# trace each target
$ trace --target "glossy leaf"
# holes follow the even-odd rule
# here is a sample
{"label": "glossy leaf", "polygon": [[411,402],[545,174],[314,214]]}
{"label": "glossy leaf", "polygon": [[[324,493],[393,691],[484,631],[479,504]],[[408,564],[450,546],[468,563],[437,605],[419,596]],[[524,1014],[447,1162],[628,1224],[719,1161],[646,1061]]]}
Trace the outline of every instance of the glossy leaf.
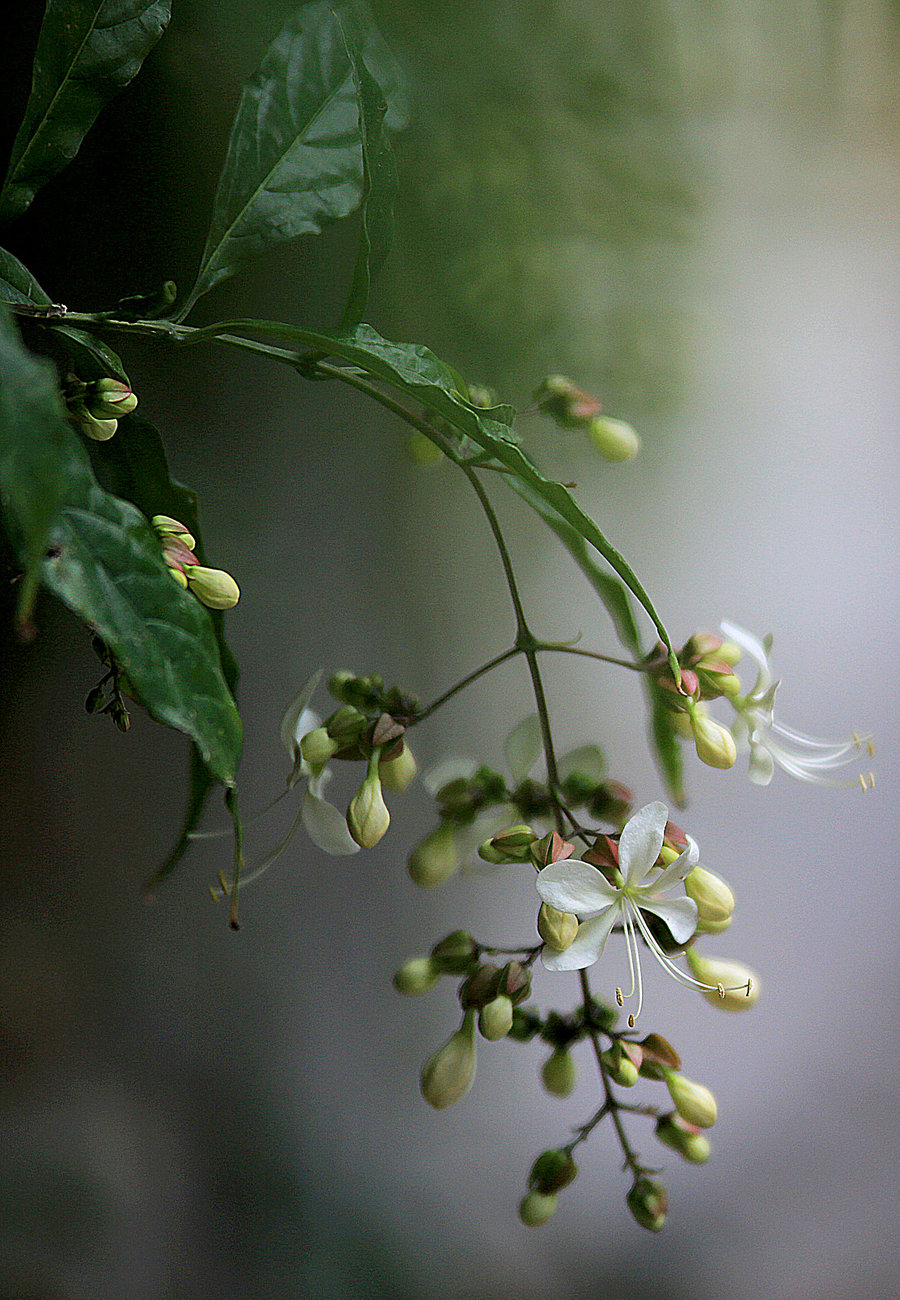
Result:
{"label": "glossy leaf", "polygon": [[[203,563],[206,559],[198,516],[196,492],[171,477],[162,439],[153,425],[134,413],[120,419],[116,436],[105,442],[92,443],[90,448],[97,478],[105,489],[133,504],[149,519],[155,514],[166,514],[182,522],[196,539],[195,552]],[[191,749],[188,801],[183,824],[175,844],[146,886],[149,891],[167,877],[190,846],[191,836],[199,821],[215,783],[195,744]],[[207,611],[216,637],[223,676],[231,694],[235,694],[239,675],[236,662],[225,640],[222,614]]]}
{"label": "glossy leaf", "polygon": [[397,175],[392,145],[385,124],[387,104],[378,84],[369,71],[358,48],[347,37],[347,49],[351,60],[359,107],[359,130],[361,139],[364,177],[360,243],[348,300],[341,323],[341,329],[351,329],[361,322],[367,304],[371,280],[381,268],[390,250],[393,231],[393,209],[397,188]]}
{"label": "glossy leaf", "polygon": [[5,302],[18,305],[50,305],[51,300],[24,265],[11,253],[7,250],[0,248],[0,298]]}
{"label": "glossy leaf", "polygon": [[66,355],[70,367],[81,380],[89,381],[109,376],[131,385],[121,360],[108,345],[88,332],[66,324],[50,324],[47,333],[51,341],[56,340],[57,345]]}
{"label": "glossy leaf", "polygon": [[24,628],[29,622],[52,524],[62,504],[67,485],[68,464],[74,452],[80,450],[75,433],[68,424],[53,364],[29,354],[6,307],[0,308],[0,499],[11,540],[24,570],[18,605],[18,621]]}
{"label": "glossy leaf", "polygon": [[357,97],[353,68],[339,23],[328,0],[314,0],[291,18],[271,45],[256,75],[244,86],[216,196],[212,221],[195,286],[181,313],[183,317],[198,298],[261,253],[305,232],[317,233],[329,222],[348,215],[360,204],[363,191],[363,169]]}
{"label": "glossy leaf", "polygon": [[9,219],[22,213],[30,204],[36,192],[74,158],[84,136],[106,102],[132,79],[170,20],[171,0],[48,0],[36,52],[31,93],[26,107],[25,116],[14,143],[7,174],[0,197],[0,219]]}

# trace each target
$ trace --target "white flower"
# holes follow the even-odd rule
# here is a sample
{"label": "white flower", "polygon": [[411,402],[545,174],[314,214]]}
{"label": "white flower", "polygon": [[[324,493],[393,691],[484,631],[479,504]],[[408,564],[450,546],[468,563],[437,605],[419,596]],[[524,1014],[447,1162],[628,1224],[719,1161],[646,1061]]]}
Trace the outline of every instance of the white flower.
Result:
{"label": "white flower", "polygon": [[[738,715],[731,728],[736,744],[749,752],[749,777],[756,784],[769,785],[776,765],[789,774],[807,782],[824,785],[856,784],[836,781],[828,773],[851,762],[871,737],[855,737],[841,742],[822,741],[785,726],[774,717],[774,697],[779,683],[772,679],[769,656],[771,637],[763,639],[728,621],[721,623],[722,633],[757,663],[758,675],[753,690],[731,701]],[[859,778],[866,789],[865,778]]]}
{"label": "white flower", "polygon": [[686,943],[695,932],[698,917],[697,904],[685,895],[670,900],[661,896],[681,882],[698,861],[699,852],[694,842],[669,865],[660,871],[655,870],[663,841],[668,812],[664,803],[654,802],[637,811],[626,823],[618,843],[621,885],[611,885],[596,867],[574,858],[551,863],[537,874],[537,890],[542,900],[561,911],[577,914],[581,922],[576,938],[568,948],[560,952],[544,947],[541,960],[546,968],[554,971],[583,969],[598,960],[615,925],[621,924],[625,938],[631,977],[630,996],[637,991],[637,1017],[643,1004],[638,934],[642,937],[658,962],[679,982],[697,987],[699,982],[686,975],[665,955],[642,913],[649,912],[663,920],[677,944]]}

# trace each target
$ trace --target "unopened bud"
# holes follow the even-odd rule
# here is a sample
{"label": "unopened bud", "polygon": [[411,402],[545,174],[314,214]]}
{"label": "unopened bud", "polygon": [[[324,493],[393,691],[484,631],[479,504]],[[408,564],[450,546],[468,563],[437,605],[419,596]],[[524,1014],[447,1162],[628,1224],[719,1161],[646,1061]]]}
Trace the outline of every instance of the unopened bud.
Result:
{"label": "unopened bud", "polygon": [[300,740],[300,751],[303,758],[312,769],[319,769],[325,765],[339,748],[339,744],[330,737],[325,727],[320,726],[306,733]]}
{"label": "unopened bud", "polygon": [[668,1069],[664,1071],[665,1081],[673,1103],[679,1115],[689,1123],[703,1129],[711,1127],[717,1119],[717,1103],[711,1091],[703,1085],[694,1082],[673,1070]]}
{"label": "unopened bud", "polygon": [[239,588],[233,577],[223,570],[209,568],[197,565],[185,565],[185,572],[191,592],[207,607],[218,610],[232,609],[238,602],[240,595]]}
{"label": "unopened bud", "polygon": [[416,956],[408,959],[393,976],[393,985],[398,992],[407,995],[419,995],[431,989],[440,977],[441,972],[429,956]]}
{"label": "unopened bud", "polygon": [[546,945],[557,951],[565,951],[572,943],[577,935],[579,924],[577,916],[558,909],[547,903],[542,903],[539,909],[537,921],[537,930]]}
{"label": "unopened bud", "polygon": [[102,420],[122,417],[135,409],[139,401],[128,385],[112,378],[106,377],[89,386],[85,400],[87,410],[94,418]]}
{"label": "unopened bud", "polygon": [[711,1153],[711,1145],[708,1139],[697,1126],[686,1122],[676,1111],[659,1116],[656,1124],[655,1133],[658,1140],[679,1154],[682,1158],[691,1163],[702,1164],[707,1161]]}
{"label": "unopened bud", "polygon": [[365,715],[352,705],[344,705],[335,712],[325,723],[329,736],[338,741],[341,748],[353,745],[359,738],[368,723]]}
{"label": "unopened bud", "polygon": [[186,575],[181,569],[169,566],[168,571],[170,574],[182,588],[187,589],[188,585],[188,580]]}
{"label": "unopened bud", "polygon": [[363,848],[374,848],[387,832],[390,824],[390,815],[383,798],[381,784],[377,771],[377,759],[370,766],[369,773],[350,803],[346,815],[347,826],[353,840]]}
{"label": "unopened bud", "polygon": [[460,856],[455,827],[447,823],[443,823],[427,835],[411,853],[408,860],[408,871],[414,882],[424,888],[430,888],[445,882],[460,866]]}
{"label": "unopened bud", "polygon": [[525,1226],[540,1226],[548,1221],[556,1213],[558,1197],[555,1193],[542,1193],[534,1191],[527,1194],[520,1203],[518,1212],[520,1220]]}
{"label": "unopened bud", "polygon": [[421,1091],[426,1101],[436,1109],[446,1108],[460,1100],[468,1093],[474,1080],[476,1067],[475,1026],[475,1013],[472,1009],[465,1011],[461,1028],[450,1037],[444,1045],[425,1062],[421,1072]]}
{"label": "unopened bud", "polygon": [[546,1194],[556,1192],[569,1185],[576,1178],[578,1170],[570,1151],[562,1148],[545,1150],[536,1158],[529,1174],[528,1189]]}
{"label": "unopened bud", "polygon": [[633,1217],[639,1225],[653,1232],[659,1232],[664,1225],[668,1208],[668,1198],[666,1190],[662,1184],[641,1174],[636,1180],[626,1196],[626,1203]]}
{"label": "unopened bud", "polygon": [[163,515],[156,515],[151,518],[151,524],[160,539],[164,541],[168,537],[174,537],[188,549],[192,550],[196,544],[195,539],[184,524],[174,518]]}
{"label": "unopened bud", "polygon": [[733,766],[736,760],[736,749],[734,740],[730,731],[707,714],[695,708],[690,714],[690,725],[698,756],[705,763],[713,768],[727,769]]}
{"label": "unopened bud", "polygon": [[498,996],[500,970],[495,964],[487,962],[480,965],[469,975],[459,988],[459,999],[463,1008],[473,1007],[479,1010]]}
{"label": "unopened bud", "polygon": [[529,851],[536,838],[535,833],[529,825],[517,824],[504,829],[494,835],[480,847],[479,854],[484,860],[495,863],[524,862],[529,859]]}
{"label": "unopened bud", "polygon": [[477,963],[479,948],[472,935],[463,930],[457,930],[448,935],[432,947],[431,958],[443,974],[469,974]]}
{"label": "unopened bud", "polygon": [[531,971],[520,962],[514,960],[507,963],[500,973],[498,981],[498,992],[509,997],[514,1005],[518,1005],[530,995],[532,979]]}
{"label": "unopened bud", "polygon": [[513,1018],[513,1004],[509,997],[501,994],[484,1005],[478,1013],[478,1027],[482,1037],[490,1041],[497,1041],[505,1037],[512,1026]]}
{"label": "unopened bud", "polygon": [[624,462],[634,458],[640,448],[640,440],[634,429],[624,421],[596,415],[588,424],[588,434],[595,448],[607,460],[613,462]]}
{"label": "unopened bud", "polygon": [[753,970],[739,962],[703,956],[693,948],[689,948],[685,955],[690,969],[695,978],[705,984],[712,985],[712,989],[703,992],[703,996],[713,1005],[726,1011],[741,1011],[750,1009],[758,1000],[761,988],[759,978]]}
{"label": "unopened bud", "polygon": [[395,793],[401,793],[406,789],[415,777],[417,770],[417,766],[415,758],[407,745],[404,743],[399,753],[395,757],[379,762],[379,772],[384,788]]}
{"label": "unopened bud", "polygon": [[106,441],[113,437],[117,429],[117,420],[113,418],[96,418],[84,409],[77,414],[77,422],[83,433],[93,441]]}
{"label": "unopened bud", "polygon": [[685,893],[697,903],[698,915],[698,930],[702,932],[719,932],[730,925],[735,904],[734,896],[730,888],[720,876],[698,865],[689,872],[684,881]]}
{"label": "unopened bud", "polygon": [[590,420],[599,414],[602,405],[596,398],[580,389],[570,380],[563,375],[554,374],[546,377],[535,392],[534,399],[538,409],[551,416],[559,426],[565,429],[585,428]]}
{"label": "unopened bud", "polygon": [[545,1090],[552,1095],[563,1098],[568,1097],[575,1088],[577,1080],[577,1066],[571,1054],[566,1048],[556,1048],[544,1063],[541,1070],[541,1078]]}
{"label": "unopened bud", "polygon": [[602,1059],[609,1075],[615,1083],[623,1087],[633,1087],[640,1076],[640,1067],[642,1060],[642,1053],[638,1044],[627,1044],[618,1039],[611,1047],[602,1053]]}

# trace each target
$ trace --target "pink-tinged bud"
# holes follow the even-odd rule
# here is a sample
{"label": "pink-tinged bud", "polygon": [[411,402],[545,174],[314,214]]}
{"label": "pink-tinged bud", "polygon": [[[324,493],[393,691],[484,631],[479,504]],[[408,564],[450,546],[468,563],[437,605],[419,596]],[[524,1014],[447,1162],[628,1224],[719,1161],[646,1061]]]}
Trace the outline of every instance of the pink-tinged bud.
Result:
{"label": "pink-tinged bud", "polygon": [[535,392],[534,399],[538,409],[552,417],[561,428],[568,429],[584,429],[592,419],[600,414],[601,404],[596,398],[580,389],[572,381],[561,375],[555,374],[546,377]]}
{"label": "pink-tinged bud", "polygon": [[655,1130],[657,1139],[691,1163],[702,1164],[708,1160],[711,1153],[711,1145],[708,1139],[696,1125],[688,1124],[676,1111],[659,1116]]}
{"label": "pink-tinged bud", "polygon": [[195,539],[184,524],[174,518],[163,515],[156,515],[151,518],[151,524],[163,543],[170,537],[175,538],[191,551],[196,544]]}
{"label": "pink-tinged bud", "polygon": [[238,602],[240,595],[239,587],[231,575],[224,571],[197,565],[185,565],[185,571],[191,592],[207,607],[218,610],[232,609]]}
{"label": "pink-tinged bud", "polygon": [[471,1088],[476,1073],[475,1013],[472,1009],[465,1011],[461,1028],[448,1039],[444,1045],[425,1062],[421,1074],[421,1091],[428,1104],[437,1109],[444,1109],[462,1099]]}
{"label": "pink-tinged bud", "polygon": [[620,1086],[630,1087],[636,1084],[640,1075],[640,1067],[642,1063],[642,1050],[639,1045],[617,1040],[611,1047],[602,1053],[603,1062],[612,1080]]}
{"label": "pink-tinged bud", "polygon": [[640,439],[632,427],[624,421],[601,416],[590,419],[587,432],[596,450],[609,462],[623,462],[633,459],[640,449]]}
{"label": "pink-tinged bud", "polygon": [[88,438],[95,441],[106,441],[113,437],[117,429],[117,420],[113,418],[96,418],[84,409],[76,417],[79,427]]}
{"label": "pink-tinged bud", "polygon": [[638,1224],[649,1231],[658,1232],[664,1225],[668,1208],[668,1198],[666,1190],[662,1184],[641,1174],[635,1181],[626,1198],[627,1206]]}
{"label": "pink-tinged bud", "polygon": [[134,410],[138,403],[138,399],[128,385],[112,378],[104,378],[88,386],[85,402],[89,414],[99,420],[120,418]]}

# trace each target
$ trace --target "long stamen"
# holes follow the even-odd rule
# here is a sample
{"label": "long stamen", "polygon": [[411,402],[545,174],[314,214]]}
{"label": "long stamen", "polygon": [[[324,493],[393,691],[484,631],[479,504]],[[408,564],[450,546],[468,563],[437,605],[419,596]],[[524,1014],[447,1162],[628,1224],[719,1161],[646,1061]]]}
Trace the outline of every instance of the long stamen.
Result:
{"label": "long stamen", "polygon": [[[628,1028],[633,1028],[634,1024],[642,1009],[643,990],[639,951],[632,918],[635,909],[630,906],[623,909],[623,927],[626,937],[626,942],[629,952],[629,961],[632,966],[633,981],[632,986],[632,994],[635,990],[635,974],[638,1003],[636,1012],[628,1016]],[[633,964],[631,956],[632,948],[634,953]]]}
{"label": "long stamen", "polygon": [[679,983],[685,986],[718,993],[722,996],[725,992],[746,990],[748,986],[744,984],[728,987],[717,985],[712,985],[699,981],[676,966],[669,957],[665,954],[652,934],[639,909],[635,907],[633,915],[643,937],[654,956],[661,966]]}
{"label": "long stamen", "polygon": [[622,922],[631,979],[631,988],[626,996],[630,997],[634,995],[636,987],[636,968],[639,972],[639,958],[635,936],[629,921],[628,909],[622,906]]}

